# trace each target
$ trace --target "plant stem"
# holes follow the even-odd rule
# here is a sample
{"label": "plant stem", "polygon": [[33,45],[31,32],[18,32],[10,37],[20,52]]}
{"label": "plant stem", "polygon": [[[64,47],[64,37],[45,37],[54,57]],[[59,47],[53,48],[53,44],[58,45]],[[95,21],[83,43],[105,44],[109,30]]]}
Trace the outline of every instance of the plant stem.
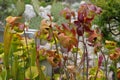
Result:
{"label": "plant stem", "polygon": [[[85,80],[84,74],[85,74],[85,61],[84,61],[84,63],[83,63],[83,80]],[[84,58],[85,58],[85,55],[84,55]],[[85,59],[84,60],[85,60]]]}
{"label": "plant stem", "polygon": [[117,61],[115,59],[114,64],[114,68],[115,80],[119,80],[117,78]]}
{"label": "plant stem", "polygon": [[83,64],[83,68],[82,71],[83,69],[82,80],[86,79],[84,78],[85,68],[85,53],[83,53],[81,61],[79,66],[79,70],[80,72],[80,68]]}
{"label": "plant stem", "polygon": [[105,69],[106,73],[105,71],[106,79],[107,80],[108,80],[108,76],[107,78],[108,74],[107,71],[108,73],[107,69],[108,59],[106,59],[105,55],[101,49],[101,52],[103,56],[105,63]]}
{"label": "plant stem", "polygon": [[[12,67],[13,63],[13,49],[11,45],[10,54],[10,66]],[[12,68],[11,69],[11,75],[12,73]]]}
{"label": "plant stem", "polygon": [[52,66],[52,75],[51,79],[54,80],[54,70]]}
{"label": "plant stem", "polygon": [[38,71],[39,75],[39,79],[41,79],[40,67],[39,60],[39,52],[37,50],[37,45],[36,48],[36,64]]}
{"label": "plant stem", "polygon": [[[76,68],[77,66],[77,60],[78,54],[79,42],[78,43],[77,47],[77,51],[75,57],[75,61],[74,64]],[[76,80],[76,73],[74,76],[75,80]],[[78,35],[78,40],[79,41],[79,37]]]}
{"label": "plant stem", "polygon": [[53,24],[51,23],[50,27],[52,35],[53,35],[53,38],[55,42],[56,50],[59,55],[58,45],[57,47],[57,41],[53,32],[53,29],[51,25]]}
{"label": "plant stem", "polygon": [[97,75],[99,71],[99,67],[98,66],[94,79],[95,80],[97,79]]}
{"label": "plant stem", "polygon": [[[24,56],[23,56],[24,68],[24,80],[25,78],[25,60]],[[24,53],[24,50],[21,51]]]}
{"label": "plant stem", "polygon": [[84,36],[82,36],[83,40],[84,50],[85,48],[84,52],[86,59],[87,64],[86,65],[87,69],[86,67],[86,80],[88,80],[88,75],[89,63],[88,56],[88,52],[86,44],[84,38]]}
{"label": "plant stem", "polygon": [[66,62],[65,60],[64,62],[64,67],[63,68],[65,72],[67,79],[67,80],[71,79],[70,78],[68,71],[66,69],[66,64],[65,66]]}
{"label": "plant stem", "polygon": [[[79,42],[78,43],[77,48],[77,50],[75,58],[75,66],[77,66],[77,60],[78,54]],[[79,41],[79,37],[78,35],[78,40]]]}
{"label": "plant stem", "polygon": [[40,55],[39,57],[39,51],[37,49],[37,45],[38,47],[37,42],[37,37],[35,37],[35,41],[36,53],[36,65],[38,70],[39,76],[39,80],[46,80],[45,76],[41,69],[41,66],[39,60]]}
{"label": "plant stem", "polygon": [[26,49],[27,51],[30,64],[30,80],[32,80],[32,76],[31,65],[31,61],[29,51],[27,39],[27,36],[24,29],[25,42],[26,44]]}
{"label": "plant stem", "polygon": [[89,59],[88,61],[89,57],[88,59],[88,53],[86,44],[85,43],[86,55],[86,59],[87,63],[86,67],[87,65],[86,74],[86,80],[88,80],[88,75],[89,63]]}

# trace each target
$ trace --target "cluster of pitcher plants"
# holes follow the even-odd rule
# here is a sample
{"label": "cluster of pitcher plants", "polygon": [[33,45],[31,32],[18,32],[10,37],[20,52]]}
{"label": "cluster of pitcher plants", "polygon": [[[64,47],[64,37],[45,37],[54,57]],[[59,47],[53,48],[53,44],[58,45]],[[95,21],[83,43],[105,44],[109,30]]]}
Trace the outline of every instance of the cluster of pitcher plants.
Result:
{"label": "cluster of pitcher plants", "polygon": [[[16,17],[10,16],[6,18],[6,24],[4,32],[4,42],[3,46],[1,43],[1,47],[0,62],[1,60],[0,69],[0,80],[108,80],[109,69],[108,64],[112,63],[111,64],[112,68],[114,72],[114,80],[116,80],[120,78],[120,71],[116,66],[119,60],[120,54],[120,48],[118,47],[116,42],[107,40],[103,42],[104,35],[103,35],[98,27],[93,28],[92,26],[93,26],[92,22],[96,16],[101,14],[102,13],[102,9],[90,3],[83,3],[85,4],[81,4],[77,12],[75,12],[68,8],[66,8],[60,12],[60,17],[64,17],[68,22],[67,23],[63,23],[60,25],[54,22],[52,16],[48,13],[49,20],[43,19],[41,22],[39,30],[36,32],[33,39],[30,39],[26,34],[27,29],[28,31],[29,26],[25,24],[22,17]],[[52,67],[52,76],[50,76],[46,75],[44,71],[47,67],[43,65],[42,66],[40,62],[44,60],[47,60],[50,64]],[[96,57],[92,60],[94,65],[90,65],[90,56],[93,55]],[[46,43],[50,44],[50,49],[44,48],[40,46],[46,44],[48,44]],[[87,48],[89,47],[93,47],[92,52]],[[23,34],[25,36],[20,36]]]}

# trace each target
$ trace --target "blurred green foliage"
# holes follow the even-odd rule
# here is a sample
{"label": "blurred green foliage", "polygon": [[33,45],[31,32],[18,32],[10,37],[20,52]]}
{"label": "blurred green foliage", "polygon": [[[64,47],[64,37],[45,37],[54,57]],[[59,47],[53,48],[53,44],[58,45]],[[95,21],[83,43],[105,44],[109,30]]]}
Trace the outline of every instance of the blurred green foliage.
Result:
{"label": "blurred green foliage", "polygon": [[40,23],[42,19],[40,16],[35,16],[37,17],[33,17],[30,21],[29,24],[29,28],[35,29],[39,29]]}
{"label": "blurred green foliage", "polygon": [[[51,13],[54,18],[53,21],[58,22],[56,23],[60,24],[64,22],[66,22],[65,18],[64,18],[60,15],[60,11],[64,9],[65,7],[65,6],[61,4],[63,3],[57,2],[55,3],[55,2],[52,4]],[[60,18],[60,16],[61,16],[61,17]]]}
{"label": "blurred green foliage", "polygon": [[[25,9],[25,4],[32,4],[34,8],[37,15],[40,13],[38,11],[39,7],[40,6],[46,6],[50,4],[51,6],[53,2],[56,2],[56,0],[0,0],[0,15],[3,15],[1,16],[0,17],[0,21],[5,22],[5,18],[8,16],[12,15],[13,16],[21,16],[23,13]],[[59,19],[58,16],[59,18],[59,14],[60,10],[62,10],[64,8],[62,4],[60,3],[54,3],[52,9],[52,14],[54,15],[55,19],[54,21],[58,21],[58,23],[61,23],[63,21],[64,23],[64,19],[62,18]],[[39,18],[36,17],[34,18],[30,21],[31,26],[30,27],[30,28],[34,28],[35,26],[35,29],[37,25],[38,27],[39,22],[36,20],[41,20],[40,16]],[[58,0],[61,1],[63,0]]]}
{"label": "blurred green foliage", "polygon": [[[113,20],[116,20],[114,21],[118,23],[114,23],[118,26],[117,27],[116,29],[120,32],[120,0],[98,0],[100,1],[96,0],[91,0],[91,2],[102,8],[102,14],[100,16],[96,17],[96,20],[95,18],[94,23],[98,25],[101,29],[104,36],[104,39],[116,41],[114,37],[111,36],[117,36],[112,33],[111,32],[109,27],[111,27],[107,25],[113,23]],[[120,47],[120,42],[118,39],[117,43],[118,41],[118,43]],[[119,36],[120,34],[120,33],[118,34]]]}
{"label": "blurred green foliage", "polygon": [[40,5],[44,7],[48,5],[51,5],[52,4],[54,0],[40,0]]}
{"label": "blurred green foliage", "polygon": [[0,43],[0,54],[2,54],[4,50],[3,47],[4,49],[3,43]]}
{"label": "blurred green foliage", "polygon": [[31,0],[24,0],[25,2],[25,4],[30,4],[31,2]]}
{"label": "blurred green foliage", "polygon": [[0,1],[0,20],[3,20],[6,16],[10,14],[11,10],[10,11],[8,5],[9,7],[11,2],[8,0],[3,0],[5,1],[1,0]]}
{"label": "blurred green foliage", "polygon": [[0,16],[0,20],[4,22],[6,17],[11,15],[16,16],[21,16],[23,13],[25,9],[25,4],[24,0],[0,0],[0,15],[3,15],[1,16]]}

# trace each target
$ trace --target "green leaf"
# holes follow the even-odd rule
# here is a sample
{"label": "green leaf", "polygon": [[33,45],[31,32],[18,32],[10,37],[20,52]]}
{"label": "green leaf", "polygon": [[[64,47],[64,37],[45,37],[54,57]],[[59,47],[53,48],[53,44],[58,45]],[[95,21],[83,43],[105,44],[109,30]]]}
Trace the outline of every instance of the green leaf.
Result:
{"label": "green leaf", "polygon": [[1,76],[0,75],[0,80],[3,80]]}
{"label": "green leaf", "polygon": [[26,70],[25,75],[26,79],[32,79],[30,78],[34,79],[38,76],[39,72],[38,74],[38,70],[36,66],[32,66],[30,67]]}
{"label": "green leaf", "polygon": [[[90,80],[94,80],[95,74],[96,76],[97,67],[93,67],[95,68],[91,68],[89,72],[90,76],[89,74]],[[99,69],[96,80],[104,80],[105,76],[103,71],[100,69]]]}
{"label": "green leaf", "polygon": [[31,2],[35,11],[37,14],[38,16],[39,14],[39,1],[37,0],[31,0]]}
{"label": "green leaf", "polygon": [[14,56],[14,58],[11,69],[13,71],[9,72],[13,74],[11,74],[13,77],[13,79],[17,79],[18,76],[17,75],[19,66],[18,65],[18,57],[16,56]]}
{"label": "green leaf", "polygon": [[25,7],[25,5],[24,0],[19,0],[15,1],[15,8],[13,14],[13,15],[20,16],[24,13]]}
{"label": "green leaf", "polygon": [[24,69],[19,67],[17,74],[18,74],[17,77],[17,79],[21,80],[25,80],[25,76]]}
{"label": "green leaf", "polygon": [[4,63],[6,70],[7,68],[7,74],[9,70],[8,71],[9,63],[9,55],[11,47],[11,43],[13,35],[14,34],[10,33],[11,29],[10,28],[10,24],[6,24],[4,32]]}
{"label": "green leaf", "polygon": [[54,78],[55,80],[59,80],[60,78],[60,74],[54,74]]}
{"label": "green leaf", "polygon": [[6,68],[5,70],[4,68],[0,74],[0,80],[6,80],[7,74]]}
{"label": "green leaf", "polygon": [[23,14],[25,9],[25,5],[24,0],[18,0],[16,4],[16,7],[18,15],[22,15]]}

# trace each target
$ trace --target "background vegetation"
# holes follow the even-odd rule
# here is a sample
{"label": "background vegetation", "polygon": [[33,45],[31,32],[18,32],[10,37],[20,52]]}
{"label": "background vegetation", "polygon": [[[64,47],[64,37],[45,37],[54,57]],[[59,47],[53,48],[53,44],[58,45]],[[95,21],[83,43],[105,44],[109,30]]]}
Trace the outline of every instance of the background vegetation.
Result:
{"label": "background vegetation", "polygon": [[[95,19],[95,24],[96,24],[100,27],[105,38],[105,39],[112,40],[117,41],[120,47],[120,0],[98,0],[100,1],[95,0],[91,0],[92,2],[103,9],[103,11],[101,15]],[[116,40],[116,36],[118,39]]]}

